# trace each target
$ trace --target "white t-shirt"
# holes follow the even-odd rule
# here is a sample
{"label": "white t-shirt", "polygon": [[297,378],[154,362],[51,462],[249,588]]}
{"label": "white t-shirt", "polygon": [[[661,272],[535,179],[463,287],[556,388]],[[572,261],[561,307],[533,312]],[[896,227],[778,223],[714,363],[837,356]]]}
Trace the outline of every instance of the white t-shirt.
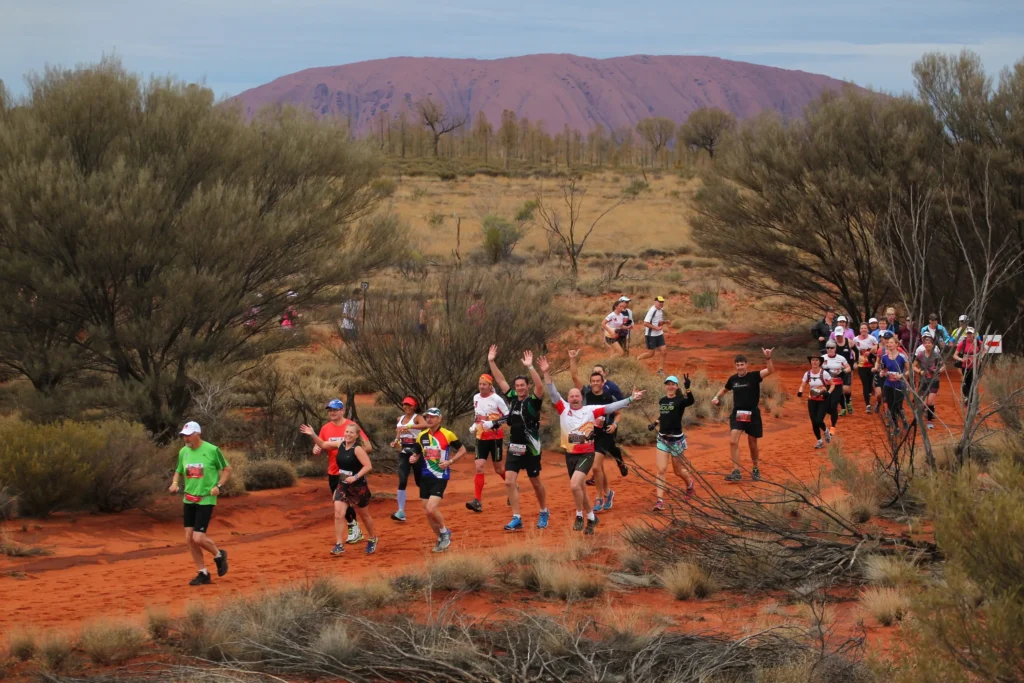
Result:
{"label": "white t-shirt", "polygon": [[[659,309],[652,305],[646,315],[643,322],[660,327],[664,317],[663,309]],[[663,330],[654,330],[649,328],[645,328],[645,334],[652,337],[663,336]]]}
{"label": "white t-shirt", "polygon": [[614,332],[617,332],[624,324],[628,318],[624,313],[618,313],[614,311],[608,314],[604,320],[605,327],[610,329]]}
{"label": "white t-shirt", "polygon": [[822,366],[831,376],[834,384],[842,384],[842,373],[851,372],[850,366],[846,358],[838,354],[831,358],[827,354],[822,357]]}
{"label": "white t-shirt", "polygon": [[824,400],[824,394],[827,390],[828,385],[832,383],[832,378],[827,370],[821,369],[817,374],[813,374],[809,371],[805,372],[802,382],[807,383],[811,393],[811,400]]}
{"label": "white t-shirt", "polygon": [[482,425],[484,421],[497,419],[509,413],[508,408],[503,398],[497,392],[493,392],[485,398],[479,392],[473,398],[475,417],[475,424],[474,429],[477,439],[503,439],[504,433],[500,426],[495,429],[485,431]]}
{"label": "white t-shirt", "polygon": [[878,340],[870,334],[867,337],[862,339],[859,335],[854,338],[854,344],[859,353],[859,366],[871,368],[872,364],[868,359],[868,355],[877,349],[878,345]]}

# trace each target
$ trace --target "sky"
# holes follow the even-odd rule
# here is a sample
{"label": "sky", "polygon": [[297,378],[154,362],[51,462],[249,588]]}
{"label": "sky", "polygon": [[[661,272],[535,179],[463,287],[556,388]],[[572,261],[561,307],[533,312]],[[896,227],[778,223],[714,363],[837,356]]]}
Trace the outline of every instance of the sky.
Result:
{"label": "sky", "polygon": [[720,0],[695,3],[684,0],[522,0],[501,3],[484,0],[165,0],[0,0],[0,78],[16,95],[25,93],[24,75],[51,65],[67,66],[98,61],[104,54],[116,54],[130,71],[204,82],[220,96],[230,96],[301,69],[397,56],[432,56],[488,59],[537,53],[568,53],[599,58],[638,54],[680,54],[713,56],[823,74],[894,93],[913,89],[911,65],[927,51],[958,52],[965,47],[979,53],[991,74],[1024,58],[1024,0],[789,0]]}

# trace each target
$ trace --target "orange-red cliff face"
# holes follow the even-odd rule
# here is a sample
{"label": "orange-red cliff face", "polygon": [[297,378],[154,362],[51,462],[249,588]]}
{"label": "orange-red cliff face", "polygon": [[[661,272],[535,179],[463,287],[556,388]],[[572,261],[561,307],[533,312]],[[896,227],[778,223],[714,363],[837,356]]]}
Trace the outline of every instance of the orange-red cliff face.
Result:
{"label": "orange-red cliff face", "polygon": [[314,68],[297,72],[244,92],[235,98],[250,117],[266,106],[280,104],[302,105],[320,115],[349,121],[357,135],[368,132],[380,111],[393,118],[428,96],[473,119],[482,110],[497,129],[503,109],[509,109],[533,121],[543,121],[549,132],[559,132],[564,126],[585,132],[600,124],[608,130],[632,126],[648,116],[664,116],[682,123],[693,110],[708,106],[724,108],[742,119],[770,109],[789,117],[798,117],[807,103],[826,90],[840,90],[844,83],[826,76],[707,57],[687,56],[637,56],[597,59],[560,54],[545,54],[489,60],[399,57],[331,67]]}

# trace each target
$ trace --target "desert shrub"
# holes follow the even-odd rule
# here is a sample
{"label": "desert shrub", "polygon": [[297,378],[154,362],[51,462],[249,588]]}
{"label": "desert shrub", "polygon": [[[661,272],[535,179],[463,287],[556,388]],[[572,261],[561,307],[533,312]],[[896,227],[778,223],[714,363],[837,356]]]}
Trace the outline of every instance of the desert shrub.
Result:
{"label": "desert shrub", "polygon": [[168,637],[173,621],[169,613],[165,608],[159,607],[148,607],[145,612],[146,628],[150,638],[155,642],[159,642],[164,641]]}
{"label": "desert shrub", "polygon": [[18,515],[17,497],[8,486],[0,487],[0,521],[10,521],[16,519]]}
{"label": "desert shrub", "polygon": [[378,579],[372,581],[364,582],[341,591],[346,608],[354,610],[375,610],[395,603],[402,599],[402,595],[388,579]]}
{"label": "desert shrub", "polygon": [[103,512],[118,512],[144,504],[163,484],[173,465],[170,455],[153,444],[140,426],[118,421],[87,423],[70,422],[46,424],[33,424],[14,419],[0,421],[0,486],[17,496],[20,513],[33,516],[44,516],[61,509],[93,509]]}
{"label": "desert shrub", "polygon": [[574,564],[569,563],[545,561],[535,566],[536,574],[538,578],[540,591],[549,596],[553,596],[569,602],[596,597],[602,593],[604,588],[605,577],[591,569],[584,569]]}
{"label": "desert shrub", "polygon": [[402,595],[409,595],[420,592],[429,585],[429,579],[424,575],[417,572],[412,572],[392,576],[389,580],[389,582],[396,592]]}
{"label": "desert shrub", "polygon": [[623,191],[624,196],[638,197],[642,193],[650,190],[649,184],[640,178],[633,178]]}
{"label": "desert shrub", "polygon": [[358,640],[344,623],[337,622],[326,626],[317,636],[311,644],[312,652],[337,664],[343,664],[357,654],[360,650]]}
{"label": "desert shrub", "polygon": [[[717,310],[719,306],[720,291],[717,286],[713,287],[705,283],[701,285],[700,289],[690,295],[692,305],[698,310],[704,312],[713,312]],[[698,265],[692,261],[688,265],[693,266]]]}
{"label": "desert shrub", "polygon": [[991,362],[984,374],[983,384],[988,398],[994,402],[1000,417],[1007,428],[1018,433],[1024,431],[1024,373],[1024,359],[1018,356],[1004,355]]}
{"label": "desert shrub", "polygon": [[18,628],[9,632],[7,639],[7,647],[10,658],[20,661],[27,661],[35,655],[37,648],[37,634],[33,631],[22,628]]}
{"label": "desert shrub", "polygon": [[488,215],[483,218],[482,223],[483,242],[482,249],[488,263],[496,264],[509,259],[524,234],[523,228],[515,223],[496,215]]}
{"label": "desert shrub", "polygon": [[831,480],[845,488],[849,494],[849,507],[853,520],[862,523],[877,515],[886,490],[885,483],[875,468],[862,468],[851,458],[844,455],[839,444],[833,443],[827,448],[831,466],[828,475]]}
{"label": "desert shrub", "polygon": [[43,636],[38,645],[35,656],[37,664],[46,673],[60,673],[66,670],[70,662],[74,645],[72,639],[64,633],[49,632]]}
{"label": "desert shrub", "polygon": [[426,220],[429,227],[433,229],[438,229],[444,225],[446,218],[445,214],[437,211],[433,211],[426,216]]}
{"label": "desert shrub", "polygon": [[909,597],[899,589],[888,587],[866,588],[861,594],[859,601],[862,609],[877,620],[883,626],[890,626],[897,622],[902,621],[909,611],[910,607]]}
{"label": "desert shrub", "polygon": [[658,574],[659,583],[677,600],[687,600],[693,597],[704,598],[714,593],[715,587],[712,580],[702,568],[691,562],[683,561],[669,567]]}
{"label": "desert shrub", "polygon": [[387,177],[380,177],[371,182],[371,190],[380,197],[384,198],[393,196],[397,190],[398,184],[393,178]]}
{"label": "desert shrub", "polygon": [[435,589],[442,590],[477,591],[484,587],[495,569],[490,559],[474,556],[467,556],[457,555],[444,557],[429,564],[427,571],[431,586]]}
{"label": "desert shrub", "polygon": [[639,575],[644,573],[646,568],[647,562],[644,555],[631,548],[627,548],[618,552],[618,559],[622,567],[626,572]]}
{"label": "desert shrub", "polygon": [[297,477],[294,465],[285,460],[274,458],[251,461],[247,463],[244,475],[245,490],[252,491],[286,488],[294,486]]}
{"label": "desert shrub", "polygon": [[428,188],[418,187],[414,187],[410,194],[411,198],[415,201],[421,199],[429,194]]}
{"label": "desert shrub", "polygon": [[921,576],[916,563],[911,559],[901,556],[871,555],[864,560],[864,573],[869,582],[877,586],[886,587],[900,587],[914,585],[920,582]]}
{"label": "desert shrub", "polygon": [[41,547],[23,545],[12,540],[5,529],[0,529],[0,556],[25,558],[26,557],[35,557],[51,555],[53,554],[51,550]]}
{"label": "desert shrub", "polygon": [[296,475],[301,478],[311,478],[322,479],[326,478],[329,463],[327,457],[310,457],[298,461],[295,465],[296,471]]}
{"label": "desert shrub", "polygon": [[220,496],[226,498],[242,496],[246,494],[246,477],[248,470],[249,461],[247,455],[240,451],[225,451],[224,454],[226,460],[232,471],[229,479],[221,491]]}
{"label": "desert shrub", "polygon": [[88,624],[82,628],[79,639],[79,647],[95,664],[106,665],[118,664],[137,657],[145,643],[145,635],[142,630],[133,624],[125,622],[104,620]]}
{"label": "desert shrub", "polygon": [[458,174],[452,170],[443,170],[437,173],[437,175],[440,180],[447,182],[457,182],[458,178]]}

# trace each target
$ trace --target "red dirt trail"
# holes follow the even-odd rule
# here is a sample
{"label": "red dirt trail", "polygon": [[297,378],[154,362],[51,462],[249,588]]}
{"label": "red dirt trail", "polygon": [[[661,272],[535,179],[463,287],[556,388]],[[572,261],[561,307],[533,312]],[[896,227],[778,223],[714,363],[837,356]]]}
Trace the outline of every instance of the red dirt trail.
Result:
{"label": "red dirt trail", "polygon": [[[326,482],[304,478],[292,489],[260,492],[220,502],[211,524],[210,535],[230,553],[231,571],[210,586],[195,588],[186,585],[194,571],[183,544],[178,496],[166,496],[149,515],[138,510],[116,515],[59,514],[45,520],[16,520],[5,525],[12,542],[51,548],[53,556],[21,559],[0,558],[0,636],[16,625],[69,628],[99,615],[137,618],[146,606],[166,606],[178,613],[189,600],[213,601],[316,575],[339,574],[355,581],[424,566],[434,542],[410,482],[409,521],[403,525],[388,518],[395,506],[394,500],[374,500],[369,508],[377,523],[380,545],[376,556],[365,556],[362,544],[347,547],[346,556],[337,559],[327,554],[333,543],[331,506]],[[559,546],[572,520],[573,508],[562,456],[545,452],[542,476],[548,491],[551,525],[545,532],[535,531],[536,506],[530,486],[522,485],[524,522],[530,531],[515,536],[501,531],[510,515],[501,483],[493,473],[488,474],[481,515],[470,512],[463,504],[472,498],[472,462],[467,458],[456,465],[441,509],[453,534],[453,553],[472,551],[534,540],[550,546]],[[766,478],[812,480],[827,461],[824,451],[815,451],[804,402],[794,398],[804,366],[777,363],[776,371],[789,398],[780,418],[764,415],[765,435],[761,442],[761,469]],[[725,382],[738,344],[751,337],[731,332],[695,333],[671,333],[668,371],[682,373],[703,369],[711,378]],[[643,607],[701,622],[701,629],[724,625],[735,619],[754,620],[758,606],[773,599],[723,593],[701,603],[666,601],[662,592],[651,590],[632,594],[628,606]],[[596,540],[603,544],[650,508],[654,492],[633,473],[623,479],[609,466],[616,503],[613,510],[601,514]],[[730,471],[727,424],[713,423],[688,430],[689,458],[715,485],[748,487],[756,484],[728,485],[717,475]],[[872,443],[882,436],[876,416],[864,414],[858,381],[853,388],[857,415],[840,419],[839,430],[845,450],[867,461]],[[953,388],[945,382],[940,393],[940,417],[954,419]],[[654,448],[635,447],[628,449],[638,465],[653,470]],[[489,605],[520,606],[522,598],[508,595],[470,598]],[[372,491],[394,492],[394,475],[371,475]],[[757,369],[762,367],[759,348],[745,349]],[[748,465],[745,442],[740,453]]]}

